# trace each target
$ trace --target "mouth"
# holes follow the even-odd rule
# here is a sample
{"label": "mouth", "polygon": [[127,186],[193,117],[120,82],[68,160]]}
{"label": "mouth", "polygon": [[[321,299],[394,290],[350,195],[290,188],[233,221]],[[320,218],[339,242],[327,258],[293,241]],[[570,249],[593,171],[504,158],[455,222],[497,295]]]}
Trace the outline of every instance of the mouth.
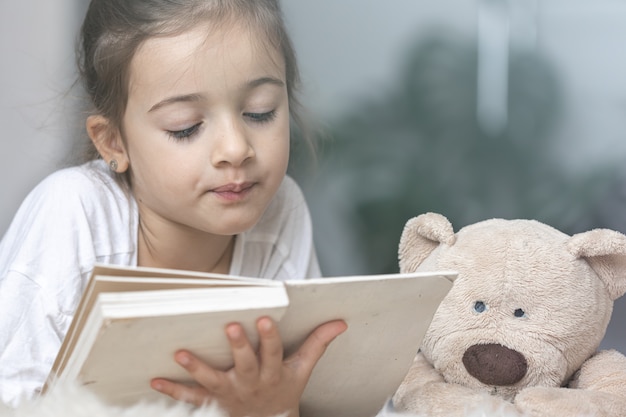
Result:
{"label": "mouth", "polygon": [[230,201],[238,201],[242,200],[249,195],[252,190],[257,184],[253,182],[244,182],[242,183],[233,183],[224,185],[210,190],[210,194],[211,193],[225,200]]}

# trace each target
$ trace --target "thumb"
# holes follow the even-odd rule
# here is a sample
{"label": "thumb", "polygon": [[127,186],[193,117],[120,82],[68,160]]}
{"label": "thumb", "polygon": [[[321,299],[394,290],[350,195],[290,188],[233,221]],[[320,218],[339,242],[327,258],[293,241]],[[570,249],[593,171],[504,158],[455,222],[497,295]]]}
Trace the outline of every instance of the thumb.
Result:
{"label": "thumb", "polygon": [[319,326],[311,333],[300,347],[291,357],[287,358],[286,362],[308,376],[310,376],[311,372],[330,344],[334,339],[347,330],[347,324],[342,320],[335,320],[323,324]]}

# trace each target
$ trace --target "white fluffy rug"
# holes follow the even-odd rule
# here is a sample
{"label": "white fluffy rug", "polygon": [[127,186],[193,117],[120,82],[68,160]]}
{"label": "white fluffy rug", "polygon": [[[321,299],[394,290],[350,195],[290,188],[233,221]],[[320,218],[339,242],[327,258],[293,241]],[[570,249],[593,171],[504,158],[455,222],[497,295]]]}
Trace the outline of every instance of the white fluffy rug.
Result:
{"label": "white fluffy rug", "polygon": [[[0,405],[0,417],[140,417],[229,417],[214,407],[192,408],[183,404],[174,406],[162,404],[141,404],[126,408],[118,408],[105,405],[92,394],[84,389],[75,387],[65,387],[55,389],[40,399],[22,404],[16,410]],[[383,408],[376,417],[428,417],[397,413]],[[481,410],[469,413],[466,417],[508,417],[505,413],[487,413]],[[331,417],[342,417],[340,416],[327,416]]]}

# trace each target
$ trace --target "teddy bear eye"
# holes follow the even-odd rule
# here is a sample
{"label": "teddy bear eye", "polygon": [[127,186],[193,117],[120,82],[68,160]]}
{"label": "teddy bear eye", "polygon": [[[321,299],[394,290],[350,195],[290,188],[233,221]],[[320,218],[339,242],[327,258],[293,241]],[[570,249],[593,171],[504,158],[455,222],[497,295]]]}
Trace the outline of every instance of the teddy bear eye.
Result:
{"label": "teddy bear eye", "polygon": [[514,311],[514,316],[518,318],[522,318],[526,316],[526,314],[524,310],[520,308],[519,308]]}
{"label": "teddy bear eye", "polygon": [[482,313],[486,311],[487,309],[487,307],[485,303],[481,301],[476,301],[474,305],[474,311],[478,313]]}

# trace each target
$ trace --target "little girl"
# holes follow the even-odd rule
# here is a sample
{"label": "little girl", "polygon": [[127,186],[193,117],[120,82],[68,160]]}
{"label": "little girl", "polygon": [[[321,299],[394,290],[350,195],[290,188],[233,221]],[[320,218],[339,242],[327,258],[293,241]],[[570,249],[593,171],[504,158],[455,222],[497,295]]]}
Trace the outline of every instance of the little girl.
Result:
{"label": "little girl", "polygon": [[[0,400],[15,405],[22,399],[32,398],[42,387],[71,320],[79,298],[95,262],[195,270],[285,280],[319,276],[309,216],[301,191],[287,175],[291,120],[299,121],[294,93],[298,80],[294,51],[285,30],[277,0],[92,0],[83,23],[79,67],[94,108],[85,125],[95,153],[89,163],[55,172],[38,185],[25,200],[0,244]],[[261,345],[255,352],[239,324],[231,324],[225,329],[233,354],[235,366],[226,373],[214,370],[183,349],[174,358],[197,382],[191,387],[155,377],[151,386],[166,395],[198,405],[215,400],[233,416],[298,415],[298,401],[313,368],[329,343],[346,328],[341,320],[319,326],[294,355],[283,359],[282,343],[275,324],[266,317],[256,322]]]}

